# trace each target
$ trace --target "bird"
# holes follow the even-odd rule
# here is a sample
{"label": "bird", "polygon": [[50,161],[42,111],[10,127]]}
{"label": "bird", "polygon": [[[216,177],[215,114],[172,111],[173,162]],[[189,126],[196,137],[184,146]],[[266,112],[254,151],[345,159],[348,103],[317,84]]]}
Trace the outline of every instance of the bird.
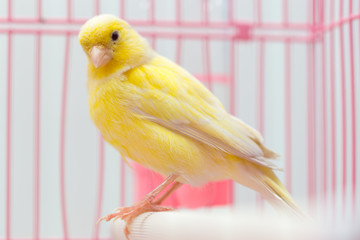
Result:
{"label": "bird", "polygon": [[[236,117],[227,112],[217,97],[212,94],[198,79],[182,67],[154,51],[146,40],[125,21],[109,14],[103,14],[92,17],[82,26],[78,36],[79,41],[88,59],[87,74],[88,101],[90,117],[107,142],[120,152],[123,159],[129,159],[164,176],[165,180],[157,187],[132,206],[118,208],[112,213],[99,219],[99,221],[122,219],[126,222],[125,233],[128,238],[130,233],[129,226],[138,215],[147,212],[168,211],[172,209],[161,205],[162,201],[183,184],[189,184],[193,186],[201,186],[209,182],[230,179],[261,194],[262,197],[275,207],[299,216],[304,214],[274,172],[281,169],[273,162],[280,156],[265,146],[263,137],[259,132]],[[163,190],[170,185],[167,191]]]}

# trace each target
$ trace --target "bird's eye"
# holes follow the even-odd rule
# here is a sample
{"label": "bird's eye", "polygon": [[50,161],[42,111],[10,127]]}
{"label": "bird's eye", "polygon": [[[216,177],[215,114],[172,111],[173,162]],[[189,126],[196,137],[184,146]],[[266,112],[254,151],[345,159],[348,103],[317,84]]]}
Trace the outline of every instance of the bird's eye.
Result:
{"label": "bird's eye", "polygon": [[118,31],[114,31],[111,36],[112,40],[115,41],[119,38],[119,36]]}

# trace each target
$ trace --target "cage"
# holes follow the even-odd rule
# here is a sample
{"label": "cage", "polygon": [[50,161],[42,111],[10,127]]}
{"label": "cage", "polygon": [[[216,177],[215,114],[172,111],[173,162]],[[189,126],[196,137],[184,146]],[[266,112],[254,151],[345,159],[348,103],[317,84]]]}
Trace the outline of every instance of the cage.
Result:
{"label": "cage", "polygon": [[[110,233],[105,225],[95,226],[96,219],[116,207],[130,204],[155,186],[162,177],[139,166],[127,167],[116,151],[106,144],[91,122],[88,115],[86,83],[86,59],[77,40],[78,29],[88,18],[101,13],[110,13],[125,19],[149,41],[155,50],[186,68],[218,96],[230,112],[256,128],[263,134],[267,145],[282,155],[278,163],[286,171],[277,173],[300,206],[312,215],[332,223],[357,223],[360,216],[359,175],[359,92],[359,63],[360,1],[328,0],[268,0],[123,0],[117,1],[51,0],[0,0],[0,7],[0,183],[0,239],[109,239]],[[199,190],[185,186],[172,196],[166,204],[187,208],[225,206],[272,210],[255,193],[229,181],[211,183]]]}

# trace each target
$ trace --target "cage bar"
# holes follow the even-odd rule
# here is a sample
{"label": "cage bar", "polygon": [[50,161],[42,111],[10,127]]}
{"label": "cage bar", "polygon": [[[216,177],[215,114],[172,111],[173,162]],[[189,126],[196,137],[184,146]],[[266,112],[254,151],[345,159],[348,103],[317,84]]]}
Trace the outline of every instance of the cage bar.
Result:
{"label": "cage bar", "polygon": [[[7,65],[7,92],[6,123],[6,238],[9,239],[11,238],[11,205],[12,207],[11,200],[12,200],[11,195],[12,191],[11,190],[11,177],[12,167],[11,163],[12,157],[12,102],[12,68],[13,70],[12,61],[12,33],[13,32],[9,31],[7,37]],[[11,12],[10,9],[11,9],[9,6],[9,13]]]}
{"label": "cage bar", "polygon": [[292,92],[291,85],[291,44],[288,40],[285,44],[285,75],[284,82],[285,80],[284,86],[285,84],[284,90],[285,90],[284,94],[285,100],[284,104],[285,110],[285,184],[287,188],[290,193],[292,192],[292,147],[291,114],[291,90]]}
{"label": "cage bar", "polygon": [[[98,195],[96,212],[95,217],[96,215],[95,221],[96,221],[102,217],[103,196],[104,194],[104,175],[105,155],[105,149],[104,141],[103,137],[99,134],[99,162],[98,181],[98,190],[97,197]],[[95,228],[94,238],[99,240],[99,225],[97,224]]]}
{"label": "cage bar", "polygon": [[125,159],[122,157],[120,157],[120,179],[119,183],[120,193],[120,203],[119,201],[120,206],[124,206],[125,204],[125,188],[126,184],[125,171]]}
{"label": "cage bar", "polygon": [[308,176],[308,207],[311,208],[311,211],[314,211],[313,207],[313,203],[315,199],[316,189],[316,180],[315,173],[316,175],[315,151],[316,140],[315,127],[315,104],[316,100],[314,95],[315,89],[315,66],[314,59],[315,57],[314,44],[310,43],[307,48],[307,57],[308,61],[307,68],[307,78],[308,76],[307,85],[307,122],[308,126],[307,139],[308,142],[307,147],[307,158],[308,170],[307,168]]}
{"label": "cage bar", "polygon": [[41,71],[41,35],[38,33],[36,36],[35,51],[36,49],[35,60],[35,66],[36,68],[34,80],[35,80],[34,84],[35,88],[34,97],[35,95],[34,102],[34,113],[35,111],[34,118],[34,239],[39,239],[39,231],[40,225],[39,227],[40,203],[40,145],[41,141],[40,136],[41,127],[40,118],[41,110],[40,106],[41,102],[41,77],[40,79]]}
{"label": "cage bar", "polygon": [[61,112],[60,131],[60,185],[61,205],[63,236],[65,240],[69,239],[68,228],[67,212],[66,203],[66,197],[65,174],[65,151],[66,131],[67,107],[68,85],[69,63],[70,41],[70,36],[71,35],[67,34],[65,40],[65,49],[64,66],[64,70],[62,90]]}
{"label": "cage bar", "polygon": [[327,124],[327,106],[326,102],[327,102],[326,80],[326,73],[325,68],[326,68],[325,64],[326,60],[325,45],[325,39],[323,39],[321,43],[321,50],[322,56],[321,54],[322,64],[322,86],[321,84],[322,90],[322,143],[322,191],[324,203],[323,201],[324,206],[326,206],[327,188],[327,174],[328,176],[327,169],[328,163],[327,142],[328,136],[327,131],[328,133]]}
{"label": "cage bar", "polygon": [[[337,175],[336,170],[336,164],[337,160],[336,158],[337,154],[336,143],[337,134],[336,132],[337,128],[336,121],[336,108],[335,101],[336,97],[335,92],[335,51],[335,40],[334,31],[332,31],[328,34],[330,34],[330,72],[331,104],[331,167],[332,175],[331,179],[332,191],[332,215],[334,218],[335,212],[336,186],[337,188],[336,179]],[[330,19],[332,23],[334,20],[335,9],[335,5],[334,0],[332,0],[330,6]]]}
{"label": "cage bar", "polygon": [[[259,70],[257,82],[257,87],[258,89],[256,95],[258,100],[257,105],[257,129],[263,136],[265,127],[264,121],[264,117],[265,113],[264,107],[265,92],[264,88],[265,88],[264,76],[265,68],[265,44],[263,39],[261,39],[258,44],[259,46],[258,60]],[[264,201],[260,194],[257,194],[257,205],[259,209],[263,210],[264,205]],[[260,6],[260,0],[258,0],[258,6]],[[261,21],[260,18],[259,21]]]}
{"label": "cage bar", "polygon": [[[341,92],[342,96],[341,100],[342,110],[342,204],[343,210],[342,208],[342,213],[345,214],[345,208],[346,188],[346,179],[347,157],[347,152],[346,148],[347,144],[347,130],[346,119],[347,121],[346,114],[346,86],[345,65],[344,38],[343,27],[344,23],[343,23],[339,26],[340,36],[340,50],[341,72]],[[341,19],[343,16],[343,4],[344,6],[343,0],[340,0],[339,5],[339,15]]]}
{"label": "cage bar", "polygon": [[[355,87],[354,64],[354,55],[353,32],[353,20],[349,20],[349,39],[350,61],[350,100],[351,122],[351,177],[351,195],[352,213],[352,217],[356,216],[355,215],[356,209],[356,151],[356,126],[355,121],[356,123],[355,116]],[[349,15],[352,15],[353,7],[352,2],[353,1],[349,0]]]}
{"label": "cage bar", "polygon": [[213,86],[212,83],[210,59],[210,53],[209,42],[209,38],[205,37],[202,41],[203,59],[203,66],[205,74],[205,82],[210,91],[212,91]]}
{"label": "cage bar", "polygon": [[71,22],[72,20],[72,0],[67,0],[67,3],[66,8],[67,6],[66,13],[67,13],[66,16],[67,16],[66,19],[67,22]]}

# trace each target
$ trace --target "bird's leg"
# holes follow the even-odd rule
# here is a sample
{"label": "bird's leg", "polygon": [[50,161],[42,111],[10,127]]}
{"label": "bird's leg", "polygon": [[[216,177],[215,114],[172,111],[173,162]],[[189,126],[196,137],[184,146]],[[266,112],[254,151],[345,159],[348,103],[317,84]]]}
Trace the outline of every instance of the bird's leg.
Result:
{"label": "bird's leg", "polygon": [[182,183],[178,182],[175,182],[165,193],[154,201],[153,204],[158,205],[162,204],[162,202],[166,199],[176,190],[181,186],[182,186]]}
{"label": "bird's leg", "polygon": [[[116,220],[120,218],[126,222],[124,231],[127,239],[129,235],[129,226],[135,218],[143,213],[150,212],[154,212],[167,211],[172,210],[172,208],[160,206],[153,203],[154,198],[170,184],[174,182],[177,179],[178,175],[171,175],[166,178],[163,182],[152,191],[143,197],[144,198],[130,207],[124,207],[116,209],[114,213],[110,214],[99,219],[98,223],[104,220],[109,221],[112,219]],[[172,192],[167,191],[164,195],[168,194],[163,200]]]}

